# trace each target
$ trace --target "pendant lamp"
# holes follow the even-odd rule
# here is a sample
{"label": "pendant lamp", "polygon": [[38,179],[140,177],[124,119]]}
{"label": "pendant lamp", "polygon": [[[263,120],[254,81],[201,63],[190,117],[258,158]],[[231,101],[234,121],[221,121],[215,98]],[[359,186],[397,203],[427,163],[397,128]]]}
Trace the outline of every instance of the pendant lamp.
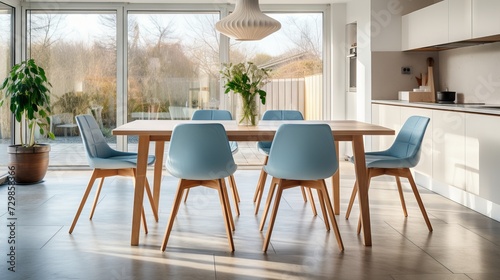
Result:
{"label": "pendant lamp", "polygon": [[274,19],[262,13],[259,6],[258,0],[237,0],[235,10],[230,14],[216,23],[216,29],[220,32],[227,36],[235,39],[239,41],[243,41],[260,40],[278,30],[281,28],[281,24]]}

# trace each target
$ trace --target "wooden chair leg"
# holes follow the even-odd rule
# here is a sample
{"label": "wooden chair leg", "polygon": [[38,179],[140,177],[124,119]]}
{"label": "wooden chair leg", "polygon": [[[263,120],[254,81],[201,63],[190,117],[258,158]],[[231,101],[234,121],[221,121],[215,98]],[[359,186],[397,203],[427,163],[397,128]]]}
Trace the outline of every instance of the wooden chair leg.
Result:
{"label": "wooden chair leg", "polygon": [[302,195],[304,202],[307,202],[307,197],[306,195],[304,186],[302,186],[300,187]]}
{"label": "wooden chair leg", "polygon": [[[324,221],[327,231],[330,231],[330,226],[327,213],[325,206],[325,202],[322,191],[319,189],[317,189],[318,196],[321,209]],[[309,200],[312,201],[312,199]]]}
{"label": "wooden chair leg", "polygon": [[268,252],[267,251],[270,241],[271,236],[279,206],[283,190],[281,186],[282,181],[280,180],[275,198],[275,201],[273,209],[271,214],[269,226],[268,227],[268,231],[264,241],[263,250],[264,252]]}
{"label": "wooden chair leg", "polygon": [[254,195],[253,200],[253,202],[256,202],[258,194],[263,190],[263,187],[267,178],[267,174],[264,170],[264,166],[266,165],[268,160],[268,156],[266,156],[261,171],[257,185]]}
{"label": "wooden chair leg", "polygon": [[227,187],[225,184],[225,180],[224,179],[220,179],[221,183],[220,183],[224,189],[225,196],[223,196],[225,204],[226,205],[224,209],[225,209],[230,212],[227,213],[227,214],[229,218],[230,227],[233,232],[235,229],[235,225],[233,216],[231,211],[231,207],[228,196]]}
{"label": "wooden chair leg", "polygon": [[[307,189],[307,193],[309,197],[309,201],[311,205],[312,211],[314,216],[317,216],[317,212],[316,207],[313,196],[312,191],[310,188],[305,188]],[[301,185],[302,190],[304,189],[303,185],[302,187]]]}
{"label": "wooden chair leg", "polygon": [[146,234],[148,234],[148,229],[147,224],[146,217],[144,209],[144,207],[142,207],[141,212],[142,221],[145,233]]}
{"label": "wooden chair leg", "polygon": [[357,183],[357,181],[355,181],[351,195],[347,210],[346,211],[345,219],[348,219],[350,215],[354,202],[356,197],[358,188]]}
{"label": "wooden chair leg", "polygon": [[322,182],[322,188],[324,203],[325,203],[327,208],[330,215],[330,219],[335,233],[338,245],[340,251],[343,251],[344,249],[343,241],[342,240],[338,226],[338,225],[335,218],[335,214],[333,210],[333,208],[328,192],[325,181],[323,179]]}
{"label": "wooden chair leg", "polygon": [[96,171],[94,170],[92,174],[86,189],[82,198],[81,202],[73,220],[72,224],[69,231],[70,235],[72,233],[81,213],[92,188],[95,181],[98,177],[96,175]]}
{"label": "wooden chair leg", "polygon": [[89,220],[92,220],[95,209],[98,203],[99,198],[101,190],[102,190],[103,183],[105,178],[103,176],[101,179],[97,190],[95,196],[91,210],[89,217]]}
{"label": "wooden chair leg", "polygon": [[[238,190],[236,186],[236,182],[233,174],[232,176],[231,174],[230,178],[230,182],[232,182],[233,187],[234,185],[234,190],[236,197],[237,202],[239,203],[241,202]],[[238,214],[239,216],[239,213]]]}
{"label": "wooden chair leg", "polygon": [[229,178],[229,185],[231,189],[233,197],[234,206],[236,210],[236,212],[239,217],[240,214],[239,203],[239,197],[235,181],[233,175],[230,175]]}
{"label": "wooden chair leg", "polygon": [[264,190],[265,184],[267,177],[267,172],[264,171],[264,169],[262,169],[261,172],[257,187],[256,193],[257,197],[254,200],[256,204],[255,209],[255,215],[257,215],[261,201]]}
{"label": "wooden chair leg", "polygon": [[234,244],[232,236],[232,230],[234,230],[234,224],[231,224],[232,217],[228,217],[231,216],[231,211],[230,207],[228,210],[229,203],[229,200],[227,196],[227,190],[224,181],[224,179],[219,179],[218,181],[219,187],[218,191],[222,210],[222,212],[225,224],[226,232],[231,253],[232,252],[234,251]]}
{"label": "wooden chair leg", "polygon": [[259,228],[260,231],[262,231],[264,227],[267,216],[275,190],[277,185],[279,181],[279,179],[273,178],[270,188],[266,203],[266,205],[262,216],[261,221]]}
{"label": "wooden chair leg", "polygon": [[183,186],[183,181],[182,178],[179,182],[178,189],[177,189],[169,220],[166,228],[163,240],[161,247],[161,251],[165,251],[172,228],[180,205],[185,188]]}
{"label": "wooden chair leg", "polygon": [[410,170],[408,168],[406,172],[407,174],[407,179],[409,180],[411,187],[416,199],[423,216],[426,223],[429,231],[432,232],[433,230],[431,223],[429,219],[423,203],[412,175]]}
{"label": "wooden chair leg", "polygon": [[146,192],[151,206],[154,217],[156,222],[158,222],[159,218],[158,214],[158,210],[155,206],[154,200],[149,183],[148,182],[147,178],[146,177],[145,184]]}
{"label": "wooden chair leg", "polygon": [[184,202],[186,202],[189,194],[190,189],[186,189],[185,191]]}
{"label": "wooden chair leg", "polygon": [[403,193],[401,182],[399,176],[395,176],[396,181],[399,195],[402,207],[404,214],[405,218],[406,217],[408,216],[407,211],[407,210]]}

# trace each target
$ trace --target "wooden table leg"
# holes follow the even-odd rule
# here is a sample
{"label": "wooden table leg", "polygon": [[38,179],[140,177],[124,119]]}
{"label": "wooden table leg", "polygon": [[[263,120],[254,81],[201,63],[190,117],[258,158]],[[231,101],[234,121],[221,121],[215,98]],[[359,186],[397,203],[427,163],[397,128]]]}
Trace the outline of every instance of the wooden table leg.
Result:
{"label": "wooden table leg", "polygon": [[165,141],[156,141],[155,144],[155,155],[156,161],[154,167],[153,191],[153,193],[154,206],[156,213],[156,217],[158,217],[159,205],[160,193],[161,181],[162,177],[163,161]]}
{"label": "wooden table leg", "polygon": [[[332,194],[333,198],[334,212],[337,215],[341,214],[340,213],[340,169],[338,169],[336,173],[332,176],[332,183],[333,189]],[[335,147],[338,160],[340,160],[339,149],[339,142],[335,140]]]}
{"label": "wooden table leg", "polygon": [[134,198],[132,218],[131,245],[136,247],[139,243],[139,239],[141,219],[141,212],[143,205],[144,194],[147,165],[147,161],[149,149],[149,136],[148,135],[144,136],[139,136],[138,151],[137,166],[137,170],[135,183]]}
{"label": "wooden table leg", "polygon": [[365,246],[372,246],[371,235],[370,215],[369,210],[368,187],[368,180],[366,168],[365,153],[364,149],[363,136],[361,135],[353,136],[352,144],[353,148],[353,154],[355,161],[355,169],[356,177],[358,184],[358,198],[360,210],[361,219],[364,241]]}

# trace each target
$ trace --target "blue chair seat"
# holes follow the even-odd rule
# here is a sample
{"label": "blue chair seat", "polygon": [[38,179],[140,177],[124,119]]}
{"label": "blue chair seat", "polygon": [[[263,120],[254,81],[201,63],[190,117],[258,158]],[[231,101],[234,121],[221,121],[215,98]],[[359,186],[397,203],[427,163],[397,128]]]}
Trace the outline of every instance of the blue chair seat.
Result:
{"label": "blue chair seat", "polygon": [[[386,155],[367,152],[365,155],[366,163],[366,167],[369,168],[410,168],[411,164],[411,159],[407,158],[400,158],[393,156]],[[350,162],[354,163],[353,157],[349,158]]]}
{"label": "blue chair seat", "polygon": [[[91,164],[89,164],[92,168],[103,169],[117,169],[132,168],[136,168],[137,162],[137,155],[125,155],[121,156],[114,156],[107,158],[94,158],[91,160]],[[151,155],[148,155],[147,164],[150,165],[155,162],[155,157]]]}

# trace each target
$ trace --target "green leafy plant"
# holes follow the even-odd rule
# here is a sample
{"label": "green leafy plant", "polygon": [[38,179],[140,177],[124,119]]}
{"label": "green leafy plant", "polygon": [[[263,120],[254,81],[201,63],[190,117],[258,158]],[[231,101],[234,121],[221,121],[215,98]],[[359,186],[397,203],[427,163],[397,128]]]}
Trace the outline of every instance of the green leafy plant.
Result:
{"label": "green leafy plant", "polygon": [[269,77],[270,69],[262,68],[258,68],[253,62],[244,62],[246,63],[231,64],[233,63],[223,64],[224,68],[220,72],[227,82],[224,85],[226,94],[232,91],[235,93],[239,93],[242,99],[242,113],[239,122],[244,122],[247,120],[254,126],[256,122],[256,113],[257,105],[255,101],[257,93],[263,105],[265,105],[266,99],[266,92],[260,88],[269,82]]}
{"label": "green leafy plant", "polygon": [[[0,87],[0,105],[1,107],[8,98],[10,101],[10,111],[14,114],[15,118],[21,125],[20,134],[21,145],[27,147],[31,147],[35,145],[35,130],[37,126],[41,135],[47,136],[52,139],[56,137],[47,129],[50,124],[50,92],[49,87],[52,86],[46,77],[44,69],[37,65],[33,59],[29,59],[13,66],[11,70]],[[26,140],[23,135],[23,122],[28,126],[29,135]]]}

